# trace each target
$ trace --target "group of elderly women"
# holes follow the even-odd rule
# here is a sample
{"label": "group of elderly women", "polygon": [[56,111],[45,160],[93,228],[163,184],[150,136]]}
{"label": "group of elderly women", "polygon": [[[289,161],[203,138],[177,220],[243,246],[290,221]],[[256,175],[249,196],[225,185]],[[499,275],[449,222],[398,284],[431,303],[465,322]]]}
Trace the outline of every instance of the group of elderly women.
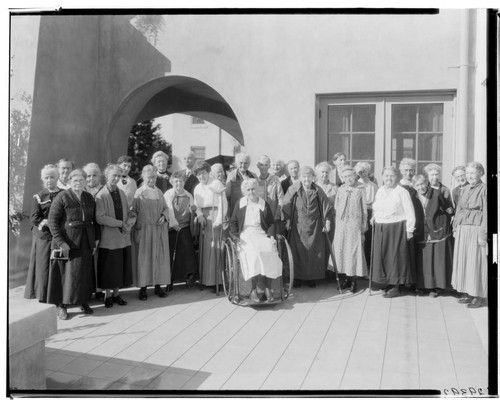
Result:
{"label": "group of elderly women", "polygon": [[346,156],[338,152],[333,159],[333,165],[323,161],[313,169],[293,160],[286,163],[262,155],[257,162],[258,173],[249,172],[250,158],[246,153],[236,154],[234,167],[226,178],[223,166],[197,162],[192,151],[184,157],[186,170],[167,172],[169,156],[159,150],[143,169],[140,185],[128,175],[133,161],[126,155],[104,169],[104,184],[99,167],[95,162],[75,170],[71,161],[62,158],[57,165],[47,165],[40,171],[44,189],[34,196],[32,212],[33,243],[25,296],[58,305],[60,319],[68,319],[66,305],[79,305],[84,313],[94,313],[88,304],[93,292],[108,307],[128,304],[120,295],[120,289],[132,285],[139,288],[138,299],[147,300],[147,286],[153,286],[156,296],[166,297],[174,282],[185,281],[189,286],[195,279],[215,292],[221,263],[221,243],[228,227],[230,236],[237,241],[243,278],[252,283],[250,298],[256,302],[273,300],[271,281],[282,275],[282,262],[278,256],[275,234],[285,234],[292,250],[296,287],[306,283],[312,287],[334,269],[344,276],[342,287],[357,292],[357,278],[367,276],[369,263],[374,282],[384,285],[386,298],[400,295],[400,286],[410,286],[435,298],[441,290],[454,288],[461,294],[459,301],[471,307],[484,306],[487,295],[487,247],[486,188],[481,179],[485,169],[476,161],[452,171],[458,186],[451,192],[439,182],[440,168],[436,163],[425,166],[425,175],[415,175],[416,162],[405,158],[400,164],[402,179],[398,182],[398,171],[393,167],[383,168],[382,185],[379,189],[367,163],[359,162],[354,168],[345,164]]}

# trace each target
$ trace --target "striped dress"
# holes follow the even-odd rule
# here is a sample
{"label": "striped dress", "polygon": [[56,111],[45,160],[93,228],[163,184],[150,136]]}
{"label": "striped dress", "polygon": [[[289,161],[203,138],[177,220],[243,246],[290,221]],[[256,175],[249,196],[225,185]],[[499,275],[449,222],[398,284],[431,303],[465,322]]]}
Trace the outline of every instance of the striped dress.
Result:
{"label": "striped dress", "polygon": [[487,241],[487,196],[486,185],[481,181],[476,184],[466,186],[457,206],[454,223],[455,237],[455,242],[453,263],[452,285],[458,292],[470,294],[470,296],[486,298],[488,293],[487,288],[488,278],[487,273],[488,267],[486,251],[488,247],[479,245],[478,240]]}

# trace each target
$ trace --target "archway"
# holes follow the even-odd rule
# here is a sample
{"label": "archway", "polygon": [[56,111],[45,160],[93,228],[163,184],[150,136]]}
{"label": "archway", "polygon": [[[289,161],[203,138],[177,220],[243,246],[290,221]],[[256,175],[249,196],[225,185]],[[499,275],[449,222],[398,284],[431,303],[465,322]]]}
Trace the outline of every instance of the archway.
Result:
{"label": "archway", "polygon": [[229,134],[242,145],[244,145],[244,137],[239,123],[232,109],[223,97],[214,88],[199,80],[191,77],[176,75],[170,75],[154,79],[133,90],[121,103],[110,124],[106,141],[106,159],[115,160],[120,154],[126,154],[127,139],[132,126],[139,122],[175,113],[187,114],[210,122],[218,126]]}

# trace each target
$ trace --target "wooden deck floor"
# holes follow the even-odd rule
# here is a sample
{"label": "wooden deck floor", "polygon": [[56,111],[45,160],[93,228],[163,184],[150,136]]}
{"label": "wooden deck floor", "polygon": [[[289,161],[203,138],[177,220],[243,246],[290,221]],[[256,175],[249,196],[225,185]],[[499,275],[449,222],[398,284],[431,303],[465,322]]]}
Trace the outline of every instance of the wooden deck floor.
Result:
{"label": "wooden deck floor", "polygon": [[80,315],[77,309],[69,309],[71,319],[58,322],[59,332],[47,341],[47,390],[238,390],[328,390],[435,389],[440,390],[473,387],[487,393],[488,362],[487,353],[487,308],[469,310],[451,297],[428,298],[409,295],[387,300],[378,291],[368,296],[367,281],[361,281],[360,293],[339,295],[335,284],[323,282],[315,288],[299,288],[286,303],[265,307],[238,307],[206,290],[201,291],[196,287],[178,287],[164,300],[151,294],[146,302],[137,300],[137,290],[125,290],[122,295],[130,304],[106,309],[95,301],[95,315],[89,316]]}

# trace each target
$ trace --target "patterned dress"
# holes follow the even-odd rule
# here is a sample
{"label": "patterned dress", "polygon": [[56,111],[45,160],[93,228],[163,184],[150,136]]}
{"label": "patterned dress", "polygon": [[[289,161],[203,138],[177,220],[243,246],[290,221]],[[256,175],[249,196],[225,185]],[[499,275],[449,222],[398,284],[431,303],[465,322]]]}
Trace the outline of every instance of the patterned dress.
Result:
{"label": "patterned dress", "polygon": [[479,245],[479,240],[487,241],[487,189],[485,183],[480,182],[473,185],[467,185],[458,203],[454,223],[455,236],[456,240],[454,249],[453,264],[452,286],[459,292],[466,293],[471,296],[487,298],[488,292],[488,274],[487,245],[483,246]]}
{"label": "patterned dress", "polygon": [[162,215],[168,217],[167,205],[160,189],[156,188],[150,188],[144,184],[136,191],[131,211],[136,214],[137,220],[132,232],[133,244],[132,248],[133,252],[133,279],[135,287],[143,287],[148,285],[163,284],[170,284],[170,261],[167,222],[158,226],[157,222]]}
{"label": "patterned dress", "polygon": [[364,235],[367,225],[367,214],[366,197],[364,186],[356,181],[355,186],[342,185],[339,189],[335,200],[336,228],[334,240],[334,254],[338,269],[340,273],[344,273],[348,276],[363,276],[367,275],[367,268],[363,245],[364,239]]}

